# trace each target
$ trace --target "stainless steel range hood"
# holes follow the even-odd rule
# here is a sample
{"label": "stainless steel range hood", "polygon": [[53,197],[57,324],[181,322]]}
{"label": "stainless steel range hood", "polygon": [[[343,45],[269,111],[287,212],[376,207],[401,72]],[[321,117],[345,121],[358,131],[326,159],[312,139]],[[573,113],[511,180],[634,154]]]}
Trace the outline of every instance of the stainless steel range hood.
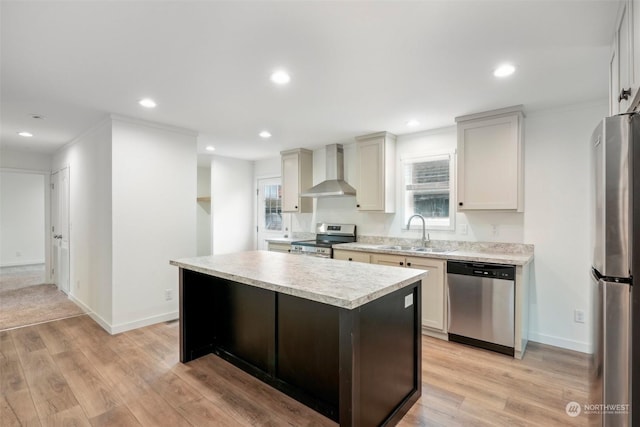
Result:
{"label": "stainless steel range hood", "polygon": [[326,180],[301,193],[301,197],[325,197],[352,196],[356,196],[356,190],[344,180],[344,154],[342,144],[331,144],[326,147]]}

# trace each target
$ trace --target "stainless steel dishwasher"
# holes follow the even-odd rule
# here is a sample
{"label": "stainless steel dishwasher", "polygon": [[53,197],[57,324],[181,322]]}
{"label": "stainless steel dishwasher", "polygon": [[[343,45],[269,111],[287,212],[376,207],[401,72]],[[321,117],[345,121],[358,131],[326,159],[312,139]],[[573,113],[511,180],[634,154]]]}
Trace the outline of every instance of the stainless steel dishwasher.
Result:
{"label": "stainless steel dishwasher", "polygon": [[515,266],[467,262],[447,261],[448,294],[448,336],[450,341],[472,345],[514,356],[515,292]]}

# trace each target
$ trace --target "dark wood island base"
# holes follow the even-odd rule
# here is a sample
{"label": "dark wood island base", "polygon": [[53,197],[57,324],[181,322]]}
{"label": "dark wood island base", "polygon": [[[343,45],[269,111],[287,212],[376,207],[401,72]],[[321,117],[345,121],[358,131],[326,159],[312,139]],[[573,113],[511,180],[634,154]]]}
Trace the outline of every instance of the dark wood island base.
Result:
{"label": "dark wood island base", "polygon": [[180,267],[180,361],[185,363],[212,352],[268,384],[344,426],[364,426],[395,425],[421,396],[421,295],[420,280],[352,309],[335,306],[186,269]]}

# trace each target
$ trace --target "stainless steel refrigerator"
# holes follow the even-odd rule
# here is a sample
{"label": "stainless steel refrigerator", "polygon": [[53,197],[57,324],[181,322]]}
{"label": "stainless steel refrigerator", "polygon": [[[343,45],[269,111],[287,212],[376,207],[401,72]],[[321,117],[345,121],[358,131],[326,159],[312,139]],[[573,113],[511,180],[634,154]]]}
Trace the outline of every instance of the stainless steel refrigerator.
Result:
{"label": "stainless steel refrigerator", "polygon": [[[593,190],[592,195],[595,206],[593,221],[592,300],[594,304],[593,317],[593,353],[592,357],[590,401],[582,407],[593,425],[612,426],[640,426],[640,411],[638,403],[640,384],[639,374],[640,366],[640,315],[639,287],[634,294],[634,284],[640,276],[640,114],[625,114],[605,118],[594,131],[591,141],[592,153]],[[632,419],[634,406],[639,413]]]}

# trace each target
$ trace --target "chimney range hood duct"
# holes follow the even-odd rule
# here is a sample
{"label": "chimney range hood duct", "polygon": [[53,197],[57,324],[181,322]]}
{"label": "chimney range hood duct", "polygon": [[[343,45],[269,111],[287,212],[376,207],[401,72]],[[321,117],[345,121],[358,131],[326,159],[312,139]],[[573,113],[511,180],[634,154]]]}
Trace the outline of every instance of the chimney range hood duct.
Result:
{"label": "chimney range hood duct", "polygon": [[338,144],[331,144],[326,147],[326,180],[314,186],[301,194],[302,197],[325,197],[352,196],[356,196],[356,190],[344,180],[344,154],[342,145]]}

